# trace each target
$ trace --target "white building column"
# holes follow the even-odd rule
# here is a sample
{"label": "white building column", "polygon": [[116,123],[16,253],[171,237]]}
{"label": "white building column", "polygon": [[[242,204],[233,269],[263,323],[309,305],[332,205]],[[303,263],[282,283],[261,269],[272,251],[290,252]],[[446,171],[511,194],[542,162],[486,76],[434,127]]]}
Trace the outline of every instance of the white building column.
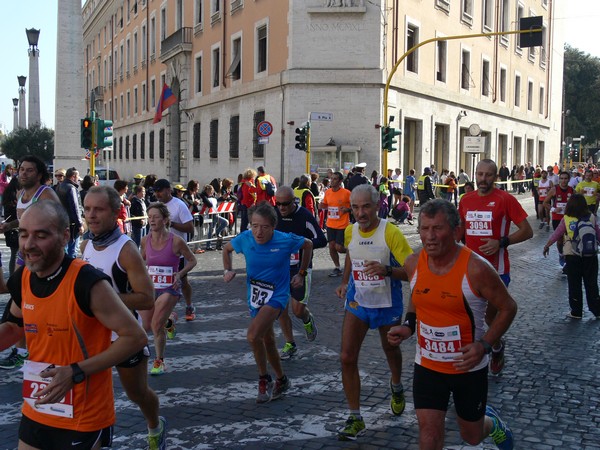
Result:
{"label": "white building column", "polygon": [[87,115],[85,109],[84,74],[83,67],[84,62],[81,0],[58,0],[57,43],[56,88],[55,141],[54,167],[77,167],[82,174],[86,174],[88,164],[82,160],[85,154],[84,150],[80,148],[80,119]]}

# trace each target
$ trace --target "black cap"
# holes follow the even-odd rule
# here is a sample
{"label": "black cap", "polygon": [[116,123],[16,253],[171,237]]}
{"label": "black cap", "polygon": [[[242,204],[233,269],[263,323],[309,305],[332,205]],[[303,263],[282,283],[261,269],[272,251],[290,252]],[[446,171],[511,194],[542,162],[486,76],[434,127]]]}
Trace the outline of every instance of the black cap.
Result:
{"label": "black cap", "polygon": [[167,188],[171,189],[171,185],[169,181],[165,179],[159,179],[153,184],[154,191],[159,191],[163,189]]}

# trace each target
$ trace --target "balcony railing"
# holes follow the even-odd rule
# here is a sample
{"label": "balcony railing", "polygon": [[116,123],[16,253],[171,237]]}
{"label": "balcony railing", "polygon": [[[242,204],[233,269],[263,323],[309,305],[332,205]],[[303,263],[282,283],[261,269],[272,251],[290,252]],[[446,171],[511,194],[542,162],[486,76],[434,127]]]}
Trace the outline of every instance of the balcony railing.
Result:
{"label": "balcony railing", "polygon": [[191,52],[192,48],[193,31],[193,27],[183,27],[161,41],[161,50],[160,57],[162,62],[166,61],[181,52]]}
{"label": "balcony railing", "polygon": [[96,102],[97,101],[103,101],[104,99],[104,86],[96,86],[93,90]]}

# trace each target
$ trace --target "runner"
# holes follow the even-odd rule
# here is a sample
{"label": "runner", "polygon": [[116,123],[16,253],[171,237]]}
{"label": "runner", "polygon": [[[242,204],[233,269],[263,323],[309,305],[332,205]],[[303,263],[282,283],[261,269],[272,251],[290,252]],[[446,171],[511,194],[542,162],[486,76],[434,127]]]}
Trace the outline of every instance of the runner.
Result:
{"label": "runner", "polygon": [[[411,282],[411,295],[404,324],[392,328],[388,334],[388,340],[391,345],[398,345],[417,331],[413,386],[414,403],[419,425],[419,444],[421,449],[443,449],[445,420],[450,395],[452,394],[462,439],[471,445],[477,445],[490,435],[499,449],[508,450],[513,448],[512,434],[495,409],[487,404],[487,377],[488,355],[491,351],[490,342],[495,342],[507,331],[517,312],[517,306],[498,275],[489,264],[469,249],[457,243],[462,234],[459,215],[452,203],[437,198],[424,205],[419,214],[419,233],[424,249],[407,258],[402,273],[404,279]],[[484,320],[487,304],[493,304],[498,312],[486,332]]]}
{"label": "runner", "polygon": [[[121,200],[116,190],[107,186],[93,186],[84,199],[84,212],[91,238],[83,242],[81,246],[82,259],[92,265],[110,278],[111,285],[122,301],[141,323],[137,310],[147,310],[154,306],[154,291],[143,260],[135,243],[120,231],[117,221],[121,205]],[[122,385],[129,399],[138,405],[147,422],[149,446],[151,450],[166,448],[166,420],[159,416],[159,400],[155,392],[148,387],[147,370],[149,350],[146,345],[143,349],[120,362],[116,367]],[[140,193],[144,188],[138,185],[135,189]],[[112,334],[112,342],[117,339],[118,335]]]}
{"label": "runner", "polygon": [[586,169],[584,175],[584,179],[576,185],[575,191],[578,193],[583,194],[590,210],[595,216],[598,208],[598,200],[600,197],[600,184],[592,180],[593,174],[592,169]]}
{"label": "runner", "polygon": [[[237,273],[232,269],[232,252],[243,253],[246,259],[248,305],[252,319],[247,332],[247,339],[252,348],[259,373],[257,403],[263,403],[279,398],[290,388],[291,384],[282,367],[276,344],[273,327],[274,322],[286,307],[290,293],[290,273],[289,266],[290,254],[303,250],[298,272],[291,281],[291,287],[298,289],[304,285],[312,254],[312,243],[309,239],[289,233],[276,232],[277,214],[271,205],[264,202],[253,207],[248,211],[251,229],[241,233],[223,247],[224,282],[231,282]],[[275,383],[266,369],[268,360],[277,377]]]}
{"label": "runner", "polygon": [[[529,239],[534,235],[527,218],[527,214],[515,197],[507,192],[494,187],[494,183],[497,178],[497,167],[494,161],[487,159],[483,159],[476,165],[476,173],[477,191],[466,193],[462,198],[459,205],[459,211],[464,227],[464,233],[463,238],[467,246],[492,264],[507,287],[510,282],[510,268],[507,247]],[[504,366],[504,356],[505,344],[504,339],[492,343],[494,347],[490,363],[490,372],[494,375],[500,374]],[[486,321],[489,325],[497,314],[494,305],[488,305],[486,316]],[[511,221],[518,229],[510,234]]]}
{"label": "runner", "polygon": [[[278,231],[290,233],[310,239],[313,245],[313,250],[327,246],[327,241],[314,215],[304,208],[296,204],[294,191],[289,186],[281,186],[276,193],[276,204],[278,219],[276,229]],[[302,320],[303,325],[308,341],[314,341],[318,333],[314,318],[307,306],[311,290],[312,268],[312,257],[309,266],[306,272],[302,286],[298,288],[290,287],[292,310],[295,316]],[[278,319],[286,342],[280,353],[281,360],[289,359],[296,354],[297,348],[293,334],[292,322],[289,313],[289,303]],[[302,252],[291,254],[290,263],[290,280],[299,272],[300,262],[302,258]]]}
{"label": "runner", "polygon": [[330,177],[331,185],[329,189],[325,191],[324,198],[320,205],[320,208],[327,211],[327,236],[329,252],[331,258],[334,264],[334,270],[328,275],[331,277],[341,276],[343,272],[340,267],[340,262],[338,253],[346,253],[346,249],[344,246],[344,231],[350,220],[350,191],[342,187],[343,176],[340,172],[336,172]]}
{"label": "runner", "polygon": [[537,183],[538,203],[538,215],[540,222],[539,229],[543,229],[544,224],[548,232],[550,228],[550,215],[548,211],[544,205],[544,202],[547,196],[549,191],[553,188],[553,184],[548,178],[548,172],[545,170],[543,170],[539,179]]}
{"label": "runner", "polygon": [[[169,210],[170,220],[170,230],[176,235],[180,237],[187,243],[188,241],[188,234],[194,234],[194,219],[186,204],[180,199],[173,197],[170,182],[165,179],[159,179],[154,184],[153,189],[156,196],[157,200],[165,204]],[[186,304],[185,319],[190,321],[195,319],[195,308],[192,301],[192,289],[186,274],[181,280],[182,285],[181,287]],[[184,262],[183,256],[180,260],[179,270],[183,270]]]}
{"label": "runner", "polygon": [[[18,178],[22,190],[18,193],[16,215],[5,222],[0,224],[0,232],[5,232],[19,229],[19,221],[25,210],[33,204],[40,200],[52,200],[60,203],[58,197],[53,189],[46,184],[50,178],[46,165],[38,157],[31,155],[27,155],[21,159],[18,171]],[[24,362],[29,356],[25,343],[24,336],[12,349],[10,354],[5,358],[0,360],[0,369],[13,369],[22,367]],[[21,252],[19,250],[16,257],[16,267],[24,266],[24,260]],[[4,320],[10,308],[10,301],[8,301],[3,316]]]}
{"label": "runner", "polygon": [[[551,211],[552,224],[553,230],[556,230],[560,222],[564,216],[565,207],[569,199],[574,193],[574,189],[568,185],[570,178],[569,172],[564,171],[559,174],[559,183],[551,188],[543,204],[547,211]],[[559,239],[556,243],[559,256],[559,263],[561,266],[565,266],[565,259],[563,253],[563,240]],[[566,269],[563,268],[563,273],[566,274]]]}
{"label": "runner", "polygon": [[390,385],[391,391],[390,407],[394,415],[401,415],[405,408],[404,390],[401,379],[402,357],[399,347],[390,345],[385,337],[392,326],[400,323],[403,310],[403,299],[400,272],[405,259],[412,251],[404,236],[397,227],[383,219],[377,217],[379,194],[371,185],[361,185],[354,188],[350,199],[356,223],[345,229],[345,244],[348,249],[342,283],[336,290],[338,297],[345,300],[345,313],[342,331],[341,360],[343,385],[350,413],[345,425],[338,433],[339,440],[354,440],[365,431],[365,424],[360,409],[360,399],[361,387],[358,366],[359,353],[364,339],[369,329],[378,329],[382,345],[391,373]]}
{"label": "runner", "polygon": [[[115,416],[111,367],[143,348],[147,341],[146,335],[111,287],[106,276],[81,260],[70,259],[63,250],[70,236],[68,215],[57,201],[42,200],[32,204],[19,220],[20,244],[27,267],[20,267],[10,279],[8,285],[13,300],[6,321],[0,325],[0,337],[2,348],[22,337],[26,337],[30,355],[24,369],[22,418],[19,429],[19,449],[61,449],[71,448],[90,449],[110,445]],[[111,330],[119,333],[119,338],[111,345],[110,338]]]}
{"label": "runner", "polygon": [[[177,301],[182,297],[182,280],[197,264],[196,258],[183,239],[168,230],[170,223],[170,214],[167,205],[160,203],[153,203],[147,209],[150,233],[143,238],[141,248],[142,256],[146,262],[149,274],[154,285],[156,299],[152,308],[141,312],[145,329],[153,331],[156,356],[150,374],[155,375],[163,375],[166,370],[164,359],[167,336],[174,338],[176,332],[175,327],[176,318],[172,313]],[[184,266],[180,268],[182,259],[186,260]]]}

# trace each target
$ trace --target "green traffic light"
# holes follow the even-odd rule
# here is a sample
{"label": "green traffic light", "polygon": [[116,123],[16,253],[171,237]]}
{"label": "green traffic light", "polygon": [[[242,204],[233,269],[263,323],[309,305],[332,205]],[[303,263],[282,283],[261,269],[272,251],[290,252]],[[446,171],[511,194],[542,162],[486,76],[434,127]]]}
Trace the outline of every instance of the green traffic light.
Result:
{"label": "green traffic light", "polygon": [[98,148],[104,148],[112,146],[113,141],[112,140],[113,132],[112,128],[113,122],[109,120],[96,119],[96,142]]}

